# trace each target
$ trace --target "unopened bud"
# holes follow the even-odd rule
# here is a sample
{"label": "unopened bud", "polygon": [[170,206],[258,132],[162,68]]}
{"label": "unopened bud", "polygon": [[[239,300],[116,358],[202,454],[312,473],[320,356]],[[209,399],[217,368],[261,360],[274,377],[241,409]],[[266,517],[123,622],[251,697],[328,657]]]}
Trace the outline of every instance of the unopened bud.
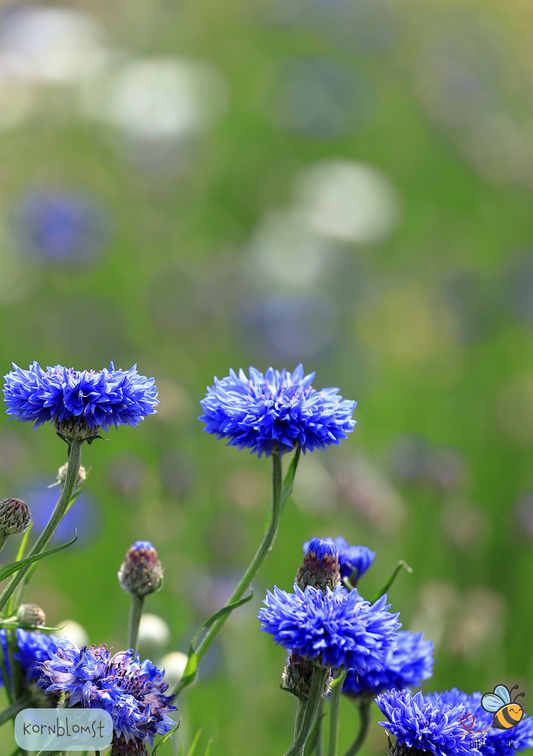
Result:
{"label": "unopened bud", "polygon": [[41,627],[46,625],[46,617],[44,611],[38,606],[34,604],[21,604],[18,609],[16,617],[18,622],[25,625],[37,626]]}
{"label": "unopened bud", "polygon": [[307,586],[313,586],[325,593],[328,587],[333,590],[340,585],[340,572],[337,547],[331,539],[319,539],[315,538],[309,542],[303,564],[298,570],[295,581],[303,591]]}
{"label": "unopened bud", "polygon": [[28,529],[32,521],[31,511],[24,501],[14,498],[9,498],[0,502],[0,534],[5,535],[11,535],[23,533]]}
{"label": "unopened bud", "polygon": [[[68,462],[67,462],[59,468],[57,476],[57,480],[63,485],[65,481],[68,467]],[[81,466],[80,467],[76,484],[76,488],[79,488],[85,482],[87,474],[85,467]]]}
{"label": "unopened bud", "polygon": [[157,590],[161,587],[163,579],[163,570],[156,551],[149,541],[136,541],[127,552],[118,574],[119,583],[122,589],[141,598]]}
{"label": "unopened bud", "polygon": [[[316,664],[298,655],[296,652],[292,651],[289,657],[288,662],[284,669],[282,677],[282,688],[302,700],[307,700],[311,684],[313,673],[316,668]],[[330,670],[325,680],[323,695],[327,695],[330,691],[332,680],[332,675]]]}

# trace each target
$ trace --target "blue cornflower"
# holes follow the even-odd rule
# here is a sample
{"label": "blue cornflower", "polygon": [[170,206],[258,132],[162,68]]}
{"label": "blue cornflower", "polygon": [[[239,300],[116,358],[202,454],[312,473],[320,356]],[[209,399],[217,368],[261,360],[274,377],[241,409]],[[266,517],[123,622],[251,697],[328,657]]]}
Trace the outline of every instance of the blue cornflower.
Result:
{"label": "blue cornflower", "polygon": [[381,692],[394,688],[399,689],[418,685],[421,681],[431,677],[433,664],[433,645],[431,641],[423,640],[422,634],[413,634],[407,631],[399,631],[397,639],[397,646],[388,652],[387,656],[382,669],[359,673],[349,669],[343,684],[343,692],[352,697],[374,697]]}
{"label": "blue cornflower", "polygon": [[164,672],[159,671],[150,660],[139,661],[139,656],[131,649],[111,656],[110,651],[104,646],[83,647],[80,651],[72,642],[61,638],[57,643],[57,650],[49,655],[49,659],[40,665],[42,674],[37,684],[47,693],[68,693],[68,708],[79,704],[83,708],[103,708],[111,715],[116,739],[121,739],[127,743],[152,744],[156,733],[164,735],[174,727],[176,723],[166,715],[177,708],[171,705],[174,696],[163,695],[169,686],[163,682]]}
{"label": "blue cornflower", "polygon": [[360,671],[381,668],[390,649],[394,647],[397,641],[398,615],[389,613],[385,595],[372,605],[358,594],[357,590],[348,592],[340,586],[333,591],[328,587],[325,593],[311,586],[306,587],[303,592],[295,583],[292,594],[275,587],[273,592],[268,591],[264,602],[267,608],[260,608],[259,619],[263,624],[262,631],[272,634],[276,643],[324,666],[336,668],[343,666]]}
{"label": "blue cornflower", "polygon": [[482,694],[478,692],[471,694],[467,694],[454,688],[440,693],[433,693],[425,696],[426,700],[434,702],[440,700],[449,705],[464,704],[468,716],[464,721],[464,728],[471,727],[473,733],[468,733],[468,737],[473,740],[477,740],[480,753],[484,756],[498,756],[502,754],[510,754],[533,748],[533,717],[526,714],[516,726],[507,730],[492,728],[493,714],[486,711],[481,704]]}
{"label": "blue cornflower", "polygon": [[[346,540],[341,537],[334,539],[329,538],[324,540],[332,542],[336,548],[336,552],[338,555],[341,579],[350,578],[356,569],[356,582],[368,569],[371,565],[375,557],[375,553],[366,547],[362,546],[349,546]],[[303,544],[303,552],[307,553],[311,542],[308,541]]]}
{"label": "blue cornflower", "polygon": [[230,369],[230,375],[220,380],[215,377],[215,386],[208,387],[206,396],[200,403],[204,413],[198,418],[206,424],[204,431],[229,440],[228,445],[251,448],[260,457],[264,452],[267,457],[273,452],[290,452],[297,444],[305,452],[339,443],[354,429],[356,422],[352,418],[356,402],[342,399],[338,394],[339,388],[329,388],[317,391],[311,386],[315,373],[305,375],[301,363],[292,374],[286,370],[279,371],[269,368],[265,375],[250,366],[250,379],[241,368],[238,375]]}
{"label": "blue cornflower", "polygon": [[414,753],[429,752],[441,756],[464,756],[481,753],[471,744],[461,723],[466,711],[463,703],[448,704],[438,697],[434,700],[427,699],[420,692],[413,696],[409,691],[393,689],[376,697],[376,702],[388,721],[378,723],[397,738],[397,743],[391,752],[409,754],[411,748]]}
{"label": "blue cornflower", "polygon": [[[37,632],[33,632],[27,631],[21,628],[17,628],[16,631],[18,650],[13,656],[14,659],[20,662],[27,683],[33,678],[37,678],[42,674],[38,665],[49,658],[49,652],[55,652],[57,649],[57,640],[54,636],[50,636]],[[7,651],[6,629],[0,630],[0,641],[2,645],[3,657],[6,664],[6,672],[11,680],[11,671],[8,660]],[[0,674],[0,679],[4,685],[3,677]]]}
{"label": "blue cornflower", "polygon": [[43,370],[35,361],[26,371],[13,364],[13,371],[5,376],[4,395],[7,408],[6,412],[22,421],[34,421],[35,427],[52,420],[58,425],[69,423],[75,427],[82,424],[96,433],[100,427],[107,431],[109,427],[123,424],[135,426],[146,416],[156,412],[155,407],[158,403],[155,381],[139,375],[135,366],[126,371],[116,370],[111,361],[109,369],[78,371],[58,365]]}

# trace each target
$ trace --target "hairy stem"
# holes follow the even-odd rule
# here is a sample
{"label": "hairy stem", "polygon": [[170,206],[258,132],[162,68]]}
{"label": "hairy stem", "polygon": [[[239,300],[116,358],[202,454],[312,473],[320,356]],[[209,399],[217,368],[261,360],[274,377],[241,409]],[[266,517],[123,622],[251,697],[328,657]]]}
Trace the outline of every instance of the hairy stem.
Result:
{"label": "hairy stem", "polygon": [[140,597],[135,594],[132,594],[132,600],[130,610],[128,633],[127,648],[130,648],[136,651],[137,647],[140,623],[143,611],[144,597]]}
{"label": "hairy stem", "polygon": [[[67,511],[68,507],[76,486],[81,460],[81,448],[84,441],[78,440],[72,440],[70,444],[66,477],[61,492],[59,499],[49,521],[30,551],[28,556],[43,552],[46,548]],[[12,578],[0,597],[0,612],[4,610],[7,603],[31,567],[29,565],[17,572]]]}
{"label": "hairy stem", "polygon": [[343,686],[342,682],[333,688],[330,698],[330,717],[329,736],[327,756],[337,756],[338,748],[338,736],[339,724],[340,704]]}
{"label": "hairy stem", "polygon": [[292,744],[284,756],[302,756],[306,743],[314,723],[319,706],[320,701],[324,693],[324,687],[329,670],[318,667],[314,668],[308,698],[305,704],[305,709],[300,719],[300,726]]}

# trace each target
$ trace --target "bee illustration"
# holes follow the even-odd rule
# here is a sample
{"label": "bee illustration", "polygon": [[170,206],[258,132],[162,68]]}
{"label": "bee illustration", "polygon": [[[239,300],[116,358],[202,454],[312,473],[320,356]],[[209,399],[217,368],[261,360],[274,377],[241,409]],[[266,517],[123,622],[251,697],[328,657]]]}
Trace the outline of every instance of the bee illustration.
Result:
{"label": "bee illustration", "polygon": [[510,691],[505,685],[501,684],[496,686],[493,692],[483,695],[481,702],[482,707],[488,712],[494,712],[493,722],[492,727],[504,730],[510,729],[517,725],[523,717],[524,711],[521,705],[515,702],[519,696],[526,696],[523,692],[517,694],[511,703],[511,692],[520,686],[516,685]]}

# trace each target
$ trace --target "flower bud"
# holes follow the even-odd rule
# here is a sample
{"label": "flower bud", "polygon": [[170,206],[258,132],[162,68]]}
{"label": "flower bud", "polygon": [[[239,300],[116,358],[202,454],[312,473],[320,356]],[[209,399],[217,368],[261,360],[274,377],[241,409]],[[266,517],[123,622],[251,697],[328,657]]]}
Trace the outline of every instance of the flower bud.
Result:
{"label": "flower bud", "polygon": [[306,586],[312,586],[326,593],[327,586],[332,590],[340,585],[340,572],[337,547],[331,539],[320,539],[314,538],[309,543],[303,564],[298,570],[295,581],[303,591]]}
{"label": "flower bud", "polygon": [[[68,462],[67,462],[59,468],[57,476],[57,480],[63,485],[65,481],[68,467]],[[75,488],[79,488],[85,481],[87,475],[85,467],[81,466],[78,473],[78,477]]]}
{"label": "flower bud", "polygon": [[101,430],[100,425],[92,428],[82,419],[76,416],[60,421],[55,420],[55,428],[58,435],[68,443],[75,440],[80,441],[87,441],[89,445],[95,438],[101,438],[99,434]]}
{"label": "flower bud", "polygon": [[[296,652],[292,651],[289,657],[288,662],[284,669],[282,677],[282,688],[295,696],[301,700],[305,700],[308,698],[313,672],[316,667],[315,663],[299,656]],[[332,681],[331,669],[326,678],[323,695],[329,694]]]}
{"label": "flower bud", "polygon": [[141,598],[157,590],[161,587],[163,579],[162,567],[155,549],[149,541],[136,541],[127,552],[118,574],[119,583],[122,589]]}
{"label": "flower bud", "polygon": [[133,739],[126,741],[123,735],[119,738],[114,734],[111,750],[109,756],[149,756],[148,750],[141,740]]}
{"label": "flower bud", "polygon": [[21,604],[18,609],[16,616],[18,622],[25,625],[40,626],[46,626],[46,617],[44,611],[38,606],[34,604]]}
{"label": "flower bud", "polygon": [[14,498],[9,498],[0,502],[0,534],[7,535],[11,535],[23,533],[28,529],[32,521],[31,513],[29,508],[22,500]]}

